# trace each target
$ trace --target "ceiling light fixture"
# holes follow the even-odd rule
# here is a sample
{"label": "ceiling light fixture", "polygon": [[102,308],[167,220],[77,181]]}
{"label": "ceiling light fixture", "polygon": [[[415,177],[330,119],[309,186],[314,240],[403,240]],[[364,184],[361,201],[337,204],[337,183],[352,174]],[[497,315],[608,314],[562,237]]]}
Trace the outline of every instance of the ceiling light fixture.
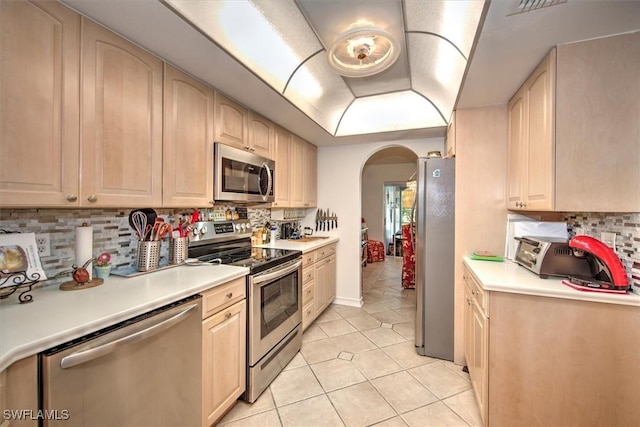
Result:
{"label": "ceiling light fixture", "polygon": [[365,77],[379,73],[387,69],[397,60],[400,53],[400,45],[385,31],[376,27],[361,27],[349,30],[338,37],[328,51],[327,56],[328,63],[338,74],[348,77]]}

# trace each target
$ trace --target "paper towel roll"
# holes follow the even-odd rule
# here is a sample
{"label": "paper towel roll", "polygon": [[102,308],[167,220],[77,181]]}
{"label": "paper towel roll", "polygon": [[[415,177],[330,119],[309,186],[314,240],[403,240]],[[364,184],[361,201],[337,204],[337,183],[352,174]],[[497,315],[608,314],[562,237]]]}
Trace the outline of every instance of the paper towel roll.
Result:
{"label": "paper towel roll", "polygon": [[[81,267],[90,259],[93,257],[93,227],[84,225],[76,228],[75,235],[75,266]],[[89,280],[92,280],[92,263],[86,267],[89,274]]]}

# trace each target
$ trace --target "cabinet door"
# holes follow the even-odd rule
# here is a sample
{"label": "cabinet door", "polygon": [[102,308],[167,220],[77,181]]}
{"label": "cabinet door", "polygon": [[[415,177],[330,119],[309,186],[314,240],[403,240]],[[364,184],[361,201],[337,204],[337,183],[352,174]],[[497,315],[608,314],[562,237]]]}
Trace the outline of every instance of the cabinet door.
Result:
{"label": "cabinet door", "polygon": [[163,178],[163,206],[207,206],[213,197],[213,121],[214,93],[212,89],[170,65],[165,64],[164,87]]}
{"label": "cabinet door", "polygon": [[0,1],[0,56],[2,64],[0,74],[0,187],[0,206],[77,206],[78,191],[79,119],[79,87],[80,15],[55,2]]}
{"label": "cabinet door", "polygon": [[291,135],[291,150],[290,159],[291,175],[291,207],[304,207],[304,184],[305,169],[304,165],[305,159],[305,146],[306,142],[294,135]]}
{"label": "cabinet door", "polygon": [[582,42],[562,45],[557,48],[556,151],[556,210],[563,212],[640,212],[640,116],[640,31]]}
{"label": "cabinet door", "polygon": [[305,143],[305,152],[304,163],[305,165],[303,173],[303,207],[313,207],[317,206],[317,147],[309,143]]}
{"label": "cabinet door", "polygon": [[328,291],[328,285],[330,278],[330,268],[328,264],[328,258],[326,258],[316,262],[314,266],[315,270],[315,290],[314,301],[315,315],[317,316],[327,307]]}
{"label": "cabinet door", "polygon": [[464,351],[466,363],[469,370],[473,369],[474,363],[473,357],[474,355],[473,346],[474,342],[473,337],[473,298],[469,286],[465,284],[464,290],[465,290],[464,296],[465,300],[464,311]]}
{"label": "cabinet door", "polygon": [[327,306],[332,303],[336,296],[336,289],[337,271],[336,256],[332,254],[328,259],[328,275],[327,290],[326,294],[327,298]]}
{"label": "cabinet door", "polygon": [[276,164],[275,179],[275,200],[271,205],[275,207],[287,207],[291,206],[291,174],[292,170],[290,158],[291,148],[291,137],[289,132],[282,128],[276,126],[274,134],[275,136],[275,148],[276,156],[275,160]]}
{"label": "cabinet door", "polygon": [[526,172],[526,142],[525,138],[526,122],[526,92],[523,87],[514,96],[510,101],[508,105],[508,133],[507,168],[507,209],[520,209],[523,198],[523,181],[522,177]]}
{"label": "cabinet door", "polygon": [[249,114],[249,151],[266,158],[273,159],[275,158],[274,153],[274,126],[272,122],[254,112],[250,111]]}
{"label": "cabinet door", "polygon": [[202,351],[203,361],[203,426],[210,426],[228,410],[245,390],[246,366],[246,299],[208,318],[203,321]]}
{"label": "cabinet door", "polygon": [[239,104],[228,98],[219,92],[216,92],[215,113],[214,127],[215,131],[214,138],[215,142],[219,142],[242,149],[249,149],[248,126],[248,110]]}
{"label": "cabinet door", "polygon": [[447,129],[445,144],[446,151],[445,156],[450,158],[451,157],[455,157],[456,143],[456,127],[455,120],[456,112],[454,111],[451,117],[451,121]]}
{"label": "cabinet door", "polygon": [[472,303],[473,311],[471,329],[472,343],[471,347],[473,354],[471,357],[472,366],[469,366],[471,381],[481,415],[485,424],[487,423],[486,414],[487,405],[488,387],[488,321],[483,315],[476,302]]}
{"label": "cabinet door", "polygon": [[82,43],[83,62],[82,75],[82,115],[81,206],[138,206],[143,205],[160,206],[162,199],[162,108],[163,68],[161,60],[106,29],[88,20],[83,18]]}
{"label": "cabinet door", "polygon": [[555,118],[554,105],[555,83],[555,49],[546,58],[536,69],[527,82],[528,118],[527,122],[528,141],[526,157],[527,164],[524,187],[526,192],[524,196],[525,209],[530,210],[552,210],[554,205],[555,161]]}

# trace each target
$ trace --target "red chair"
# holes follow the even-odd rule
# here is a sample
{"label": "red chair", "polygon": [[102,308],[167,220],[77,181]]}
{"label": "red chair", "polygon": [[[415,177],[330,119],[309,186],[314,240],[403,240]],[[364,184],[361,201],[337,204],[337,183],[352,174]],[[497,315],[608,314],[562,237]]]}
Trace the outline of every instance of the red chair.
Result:
{"label": "red chair", "polygon": [[367,261],[368,263],[384,261],[385,259],[385,250],[383,242],[372,240],[367,240]]}
{"label": "red chair", "polygon": [[415,289],[415,258],[413,244],[413,239],[411,233],[411,228],[410,224],[402,225],[402,254],[403,258],[402,275],[402,286],[406,289]]}

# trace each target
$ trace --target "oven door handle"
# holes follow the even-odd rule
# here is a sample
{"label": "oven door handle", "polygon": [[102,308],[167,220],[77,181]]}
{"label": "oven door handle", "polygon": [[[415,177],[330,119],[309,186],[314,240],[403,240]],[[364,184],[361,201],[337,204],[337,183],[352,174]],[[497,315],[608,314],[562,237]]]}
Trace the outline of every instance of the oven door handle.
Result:
{"label": "oven door handle", "polygon": [[198,308],[198,304],[193,304],[169,318],[161,321],[149,327],[126,336],[89,349],[73,353],[61,359],[60,364],[62,369],[70,368],[93,360],[115,351],[117,347],[127,344],[132,344],[153,336],[174,326],[184,320],[192,314],[192,312]]}
{"label": "oven door handle", "polygon": [[259,284],[276,279],[283,277],[298,269],[302,265],[302,260],[300,260],[285,268],[276,270],[276,271],[262,275],[255,275],[251,278],[254,284]]}

